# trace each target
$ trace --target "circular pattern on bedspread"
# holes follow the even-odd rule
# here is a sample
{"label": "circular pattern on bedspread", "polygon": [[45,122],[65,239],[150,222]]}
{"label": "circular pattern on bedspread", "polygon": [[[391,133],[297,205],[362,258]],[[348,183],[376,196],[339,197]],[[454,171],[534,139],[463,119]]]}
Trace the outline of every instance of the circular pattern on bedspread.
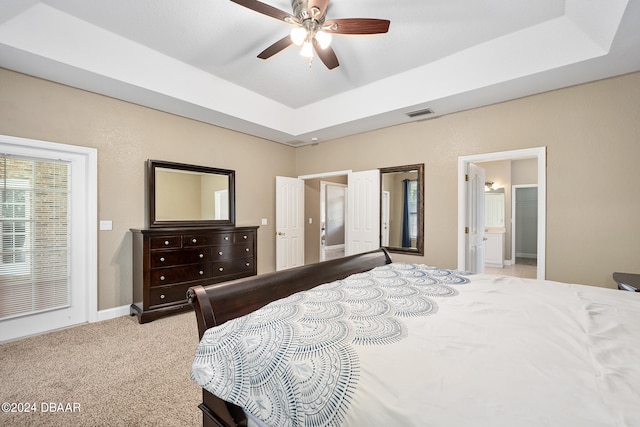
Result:
{"label": "circular pattern on bedspread", "polygon": [[299,353],[311,354],[324,351],[330,348],[335,348],[344,347],[353,341],[356,331],[352,322],[347,321],[325,322],[302,321],[298,324],[300,333],[296,351]]}
{"label": "circular pattern on bedspread", "polygon": [[387,345],[401,340],[409,334],[404,319],[410,317],[425,316],[437,313],[438,305],[432,298],[456,296],[458,292],[451,286],[470,282],[460,272],[440,269],[418,264],[392,263],[302,292],[274,302],[255,312],[206,331],[196,354],[192,371],[192,379],[210,392],[243,408],[269,425],[280,426],[341,426],[359,379],[358,345]]}
{"label": "circular pattern on bedspread", "polygon": [[391,296],[390,299],[396,306],[396,316],[403,317],[410,317],[423,316],[434,313],[437,309],[437,305],[433,301],[428,298],[420,296],[418,297],[399,297]]}

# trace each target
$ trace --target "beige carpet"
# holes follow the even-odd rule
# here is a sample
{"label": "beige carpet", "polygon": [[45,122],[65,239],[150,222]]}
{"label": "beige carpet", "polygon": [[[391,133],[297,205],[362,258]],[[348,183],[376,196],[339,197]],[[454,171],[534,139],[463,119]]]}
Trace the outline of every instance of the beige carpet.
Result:
{"label": "beige carpet", "polygon": [[[67,329],[0,345],[0,402],[17,402],[35,404],[38,413],[5,413],[0,413],[0,426],[201,426],[201,414],[197,407],[201,400],[201,389],[189,379],[190,368],[198,341],[196,319],[193,311],[183,314],[167,317],[142,325],[138,324],[136,318],[128,316]],[[51,412],[49,402],[62,403],[64,409],[80,409],[73,412]]]}

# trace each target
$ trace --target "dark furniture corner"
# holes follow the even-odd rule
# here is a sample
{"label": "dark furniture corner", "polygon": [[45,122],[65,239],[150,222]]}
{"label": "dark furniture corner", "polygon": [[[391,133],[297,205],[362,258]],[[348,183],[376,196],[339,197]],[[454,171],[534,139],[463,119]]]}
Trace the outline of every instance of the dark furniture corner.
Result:
{"label": "dark furniture corner", "polygon": [[613,278],[618,285],[618,289],[627,291],[636,292],[640,292],[640,274],[627,273],[615,272],[613,274]]}

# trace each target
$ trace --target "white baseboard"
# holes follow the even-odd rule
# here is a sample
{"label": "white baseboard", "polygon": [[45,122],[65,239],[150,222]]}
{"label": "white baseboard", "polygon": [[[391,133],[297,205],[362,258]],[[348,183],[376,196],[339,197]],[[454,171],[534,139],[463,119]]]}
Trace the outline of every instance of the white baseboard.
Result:
{"label": "white baseboard", "polygon": [[130,314],[130,304],[122,306],[98,311],[96,321],[102,321],[124,316]]}
{"label": "white baseboard", "polygon": [[339,244],[337,245],[325,246],[325,250],[335,250],[344,249],[345,247],[345,245],[343,244]]}
{"label": "white baseboard", "polygon": [[523,258],[530,258],[534,259],[537,258],[537,253],[516,253],[516,257]]}

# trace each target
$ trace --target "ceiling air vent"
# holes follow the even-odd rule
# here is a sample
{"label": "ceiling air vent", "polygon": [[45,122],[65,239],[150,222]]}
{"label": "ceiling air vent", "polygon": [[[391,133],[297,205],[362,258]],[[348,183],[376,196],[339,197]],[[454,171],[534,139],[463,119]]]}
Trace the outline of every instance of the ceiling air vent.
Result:
{"label": "ceiling air vent", "polygon": [[433,110],[429,108],[418,110],[411,112],[405,114],[411,118],[434,114]]}

